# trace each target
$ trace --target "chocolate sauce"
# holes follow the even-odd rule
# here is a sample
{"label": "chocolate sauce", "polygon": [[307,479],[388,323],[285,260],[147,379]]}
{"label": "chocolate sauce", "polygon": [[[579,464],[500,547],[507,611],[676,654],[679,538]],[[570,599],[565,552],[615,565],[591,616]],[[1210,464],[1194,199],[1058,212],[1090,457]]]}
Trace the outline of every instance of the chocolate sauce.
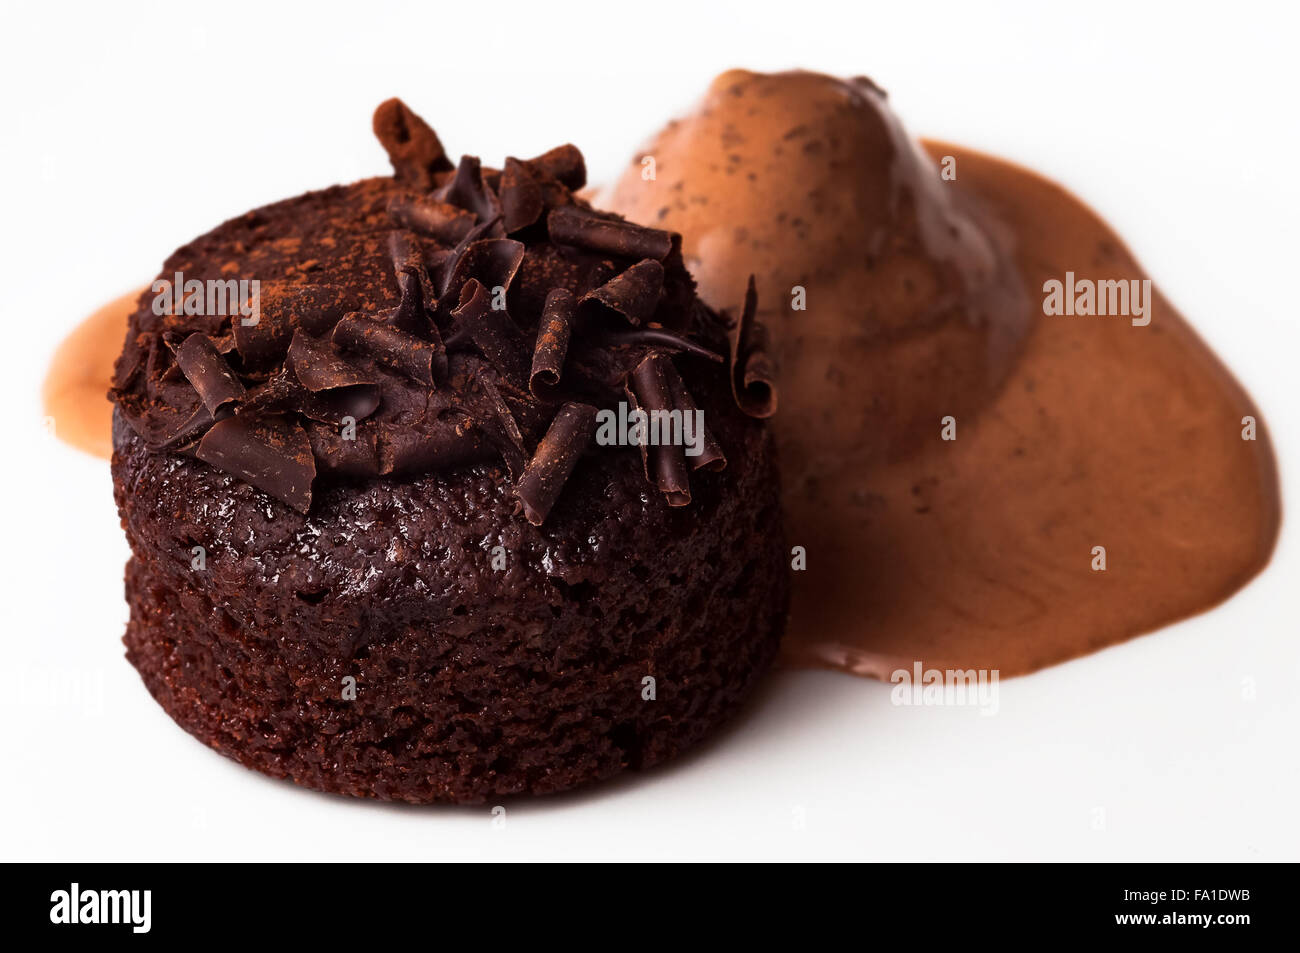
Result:
{"label": "chocolate sauce", "polygon": [[806,570],[796,571],[794,605],[783,651],[787,662],[884,678],[921,660],[926,666],[1024,673],[1122,641],[1213,606],[1241,587],[1268,562],[1281,516],[1275,465],[1266,430],[1247,395],[1157,290],[1144,327],[1125,317],[1044,315],[1043,284],[1068,274],[1098,282],[1147,278],[1116,235],[1083,204],[1054,184],[1009,163],[936,142],[913,148],[874,85],[805,73],[762,75],[733,70],[717,79],[694,114],[667,127],[598,204],[685,235],[684,251],[706,302],[739,313],[748,272],[758,272],[760,308],[779,367],[780,412],[772,419],[781,449],[786,519],[791,543],[806,548]]}
{"label": "chocolate sauce", "polygon": [[107,396],[114,363],[122,348],[129,314],[134,310],[140,296],[147,289],[141,288],[119,297],[94,312],[72,331],[55,352],[43,386],[43,402],[46,415],[54,420],[54,432],[60,439],[81,450],[106,459],[112,455],[111,426],[112,406]]}

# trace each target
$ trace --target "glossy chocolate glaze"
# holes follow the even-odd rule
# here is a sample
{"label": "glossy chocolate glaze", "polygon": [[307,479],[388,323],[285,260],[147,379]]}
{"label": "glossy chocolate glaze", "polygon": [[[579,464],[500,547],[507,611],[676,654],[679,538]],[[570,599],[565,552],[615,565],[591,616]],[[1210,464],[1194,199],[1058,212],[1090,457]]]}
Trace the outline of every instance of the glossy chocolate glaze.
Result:
{"label": "glossy chocolate glaze", "polygon": [[[1126,639],[1211,607],[1244,585],[1269,559],[1281,519],[1276,470],[1267,432],[1247,394],[1157,290],[1150,325],[1136,328],[1128,318],[1044,316],[1043,283],[1071,272],[1095,280],[1146,278],[1119,238],[1081,202],[1058,186],[1012,164],[938,142],[913,148],[873,84],[806,73],[763,75],[733,71],[718,77],[693,115],[669,125],[596,204],[684,235],[686,259],[710,305],[738,309],[748,273],[758,275],[760,301],[780,370],[781,409],[773,421],[780,446],[789,539],[807,550],[807,570],[797,572],[791,625],[783,647],[787,661],[880,677],[913,664],[1025,673]],[[1246,417],[1259,421],[1255,440],[1242,439]],[[954,158],[955,180],[940,177],[944,156]],[[807,311],[794,310],[796,285],[806,289]],[[955,417],[955,440],[944,440],[943,417]],[[1095,547],[1105,547],[1106,568],[1098,571]],[[646,155],[654,157],[655,178],[644,175]]]}

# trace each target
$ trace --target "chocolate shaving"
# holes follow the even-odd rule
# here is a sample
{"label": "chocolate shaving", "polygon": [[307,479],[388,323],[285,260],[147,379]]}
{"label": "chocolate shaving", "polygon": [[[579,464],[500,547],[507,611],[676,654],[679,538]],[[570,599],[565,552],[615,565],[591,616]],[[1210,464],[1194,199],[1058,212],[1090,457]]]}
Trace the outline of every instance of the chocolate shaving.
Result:
{"label": "chocolate shaving", "polygon": [[463,155],[454,176],[443,186],[433,192],[432,198],[475,214],[479,223],[489,222],[501,215],[501,204],[495,194],[489,190],[484,181],[480,161],[477,157]]}
{"label": "chocolate shaving", "polygon": [[523,471],[527,460],[527,451],[523,436],[517,421],[489,373],[476,373],[473,380],[474,385],[480,393],[489,412],[488,434],[502,454],[512,478],[517,479]]}
{"label": "chocolate shaving", "polygon": [[672,233],[623,221],[604,218],[592,211],[574,206],[567,206],[551,210],[547,217],[549,235],[554,241],[600,253],[635,259],[653,259],[661,263],[673,249]]}
{"label": "chocolate shaving", "polygon": [[[653,479],[671,507],[690,504],[691,496],[683,445],[673,440],[674,434],[668,433],[669,443],[662,442],[662,426],[671,427],[671,414],[676,408],[664,368],[667,358],[653,354],[643,360],[632,373],[628,381],[628,393],[634,406],[647,413],[647,428],[646,441],[641,444],[643,463],[647,479],[651,479],[651,469],[654,473]],[[660,422],[658,428],[653,422],[657,414]]]}
{"label": "chocolate shaving", "polygon": [[183,380],[167,387],[165,399],[151,406],[147,413],[142,412],[134,400],[119,400],[119,405],[131,426],[141,437],[149,449],[156,451],[173,450],[192,442],[214,423],[215,419],[191,384]]}
{"label": "chocolate shaving", "polygon": [[433,322],[427,304],[427,298],[424,292],[424,282],[416,272],[404,271],[399,274],[398,283],[401,290],[401,297],[397,306],[379,313],[378,317],[385,323],[413,336],[428,339],[437,347],[440,343],[436,326]]}
{"label": "chocolate shaving", "polygon": [[421,196],[398,195],[390,199],[387,208],[387,213],[392,221],[403,228],[428,236],[443,244],[454,245],[463,239],[475,225],[475,218],[473,213],[444,202]]}
{"label": "chocolate shaving", "polygon": [[594,304],[605,310],[615,312],[632,324],[637,325],[654,314],[662,293],[664,280],[664,269],[658,261],[644,260],[632,266],[600,286],[586,293],[579,302],[584,306]]}
{"label": "chocolate shaving", "polygon": [[777,408],[777,394],[775,386],[775,371],[767,351],[767,329],[756,321],[757,298],[754,275],[749,278],[742,314],[732,325],[729,334],[731,361],[730,377],[733,395],[738,406],[748,415],[757,418],[766,418],[775,413]]}
{"label": "chocolate shaving", "polygon": [[576,307],[576,302],[571,292],[562,287],[552,289],[546,299],[537,332],[529,378],[529,390],[537,399],[549,399],[560,381],[569,344]]}
{"label": "chocolate shaving", "polygon": [[[727,463],[723,450],[700,416],[703,433],[695,435],[700,441],[701,448],[699,454],[692,456],[687,449],[685,456],[693,470],[706,469],[717,471],[724,469]],[[667,383],[672,406],[681,412],[684,422],[689,414],[693,421],[699,409],[677,370],[671,361],[661,361],[660,365]]]}
{"label": "chocolate shaving", "polygon": [[[584,160],[571,145],[529,160],[508,159],[499,173],[466,156],[454,170],[430,128],[394,99],[376,111],[375,126],[392,159],[397,180],[373,180],[288,211],[258,210],[240,219],[227,248],[196,243],[175,255],[175,267],[226,275],[244,266],[264,272],[258,324],[182,307],[176,314],[154,315],[140,304],[115,373],[112,395],[125,419],[151,450],[195,455],[305,512],[312,505],[314,477],[370,479],[423,474],[429,470],[504,461],[526,518],[540,525],[592,440],[597,408],[626,399],[658,426],[682,424],[639,449],[646,476],[674,506],[690,500],[689,471],[724,467],[723,450],[708,429],[690,432],[694,458],[684,454],[685,422],[695,425],[700,411],[672,362],[675,354],[716,362],[724,328],[697,297],[682,259],[680,237],[593,211],[570,190],[586,183]],[[771,377],[752,301],[724,344],[738,398],[756,395]],[[388,221],[373,214],[387,199]],[[693,383],[713,369],[699,363]],[[388,267],[401,295],[394,300]],[[306,273],[328,276],[303,284]]]}
{"label": "chocolate shaving", "polygon": [[382,423],[378,428],[379,471],[383,476],[425,472],[432,469],[458,466],[479,459],[495,448],[483,440],[469,415],[462,413],[439,418],[429,423],[427,428],[418,430],[403,426]]}
{"label": "chocolate shaving", "polygon": [[526,519],[534,525],[542,525],[557,500],[564,485],[580,457],[591,442],[597,411],[595,407],[577,402],[568,402],[563,405],[553,419],[535,452],[515,486],[515,494],[520,501]]}
{"label": "chocolate shaving", "polygon": [[497,287],[508,290],[525,255],[525,246],[521,242],[502,238],[489,238],[471,242],[458,256],[441,291],[441,297],[451,300],[458,300],[464,284],[473,278],[494,294]]}
{"label": "chocolate shaving", "polygon": [[391,368],[430,388],[434,385],[433,364],[436,353],[435,345],[379,320],[360,313],[347,314],[335,327],[331,339],[341,347],[359,352],[371,358],[381,365]]}
{"label": "chocolate shaving", "polygon": [[587,179],[584,157],[579,149],[571,144],[565,144],[554,148],[528,161],[528,165],[563,184],[568,190],[577,191],[585,186]]}
{"label": "chocolate shaving", "polygon": [[228,405],[243,399],[245,389],[211,340],[202,332],[195,332],[186,337],[174,352],[177,365],[201,398],[206,409],[215,419]]}
{"label": "chocolate shaving", "polygon": [[545,208],[541,186],[528,166],[514,158],[507,158],[502,174],[499,188],[502,210],[502,224],[508,235],[535,223],[541,216]]}
{"label": "chocolate shaving", "polygon": [[352,387],[358,385],[372,385],[376,383],[375,379],[342,358],[326,340],[309,336],[300,329],[294,332],[287,359],[297,378],[307,390],[313,392]]}
{"label": "chocolate shaving", "polygon": [[227,418],[214,424],[201,439],[195,454],[201,460],[234,475],[304,514],[310,509],[312,484],[316,469],[310,441],[303,427],[284,418],[266,418],[254,421],[241,415]]}
{"label": "chocolate shaving", "polygon": [[394,274],[399,277],[406,272],[422,276],[426,272],[424,251],[418,237],[414,232],[404,229],[395,229],[389,233],[387,244]]}
{"label": "chocolate shaving", "polygon": [[340,317],[357,307],[357,303],[343,289],[330,285],[276,283],[262,287],[259,297],[259,321],[252,325],[244,325],[239,317],[232,320],[235,345],[247,369],[268,368],[285,357],[295,328],[302,328],[312,334],[327,334]]}
{"label": "chocolate shaving", "polygon": [[508,380],[522,384],[528,378],[527,345],[523,334],[504,309],[493,309],[492,304],[493,297],[479,280],[472,277],[461,289],[458,308],[451,312],[459,327],[464,330],[490,364]]}
{"label": "chocolate shaving", "polygon": [[399,99],[393,98],[380,104],[373,116],[372,125],[374,133],[388,154],[396,179],[403,184],[420,191],[426,191],[434,187],[436,173],[453,169],[435,132]]}
{"label": "chocolate shaving", "polygon": [[359,422],[373,414],[381,401],[381,389],[378,384],[360,384],[312,393],[304,386],[287,366],[264,383],[251,390],[236,412],[248,418],[285,413],[296,412],[309,419],[338,426],[348,416]]}

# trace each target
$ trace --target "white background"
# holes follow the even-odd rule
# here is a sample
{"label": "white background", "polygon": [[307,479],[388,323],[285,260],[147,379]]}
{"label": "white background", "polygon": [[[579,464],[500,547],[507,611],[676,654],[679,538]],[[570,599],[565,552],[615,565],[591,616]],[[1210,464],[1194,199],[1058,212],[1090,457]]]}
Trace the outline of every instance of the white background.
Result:
{"label": "white background", "polygon": [[[1294,585],[1300,560],[1290,525],[1267,572],[1218,611],[1099,654],[1001,685],[1001,713],[891,707],[886,686],[828,672],[775,676],[739,724],[678,764],[577,795],[509,804],[506,825],[494,828],[487,808],[416,809],[342,800],[267,780],[211,752],[170,723],[122,656],[124,558],[106,464],[51,441],[42,431],[38,386],[55,343],[96,305],[151,278],[171,249],[240,211],[309,189],[389,171],[369,126],[374,105],[399,94],[434,125],[452,153],[473,152],[494,163],[572,140],[586,151],[594,182],[609,180],[657,125],[690,105],[714,74],[732,66],[868,74],[885,87],[911,130],[1011,157],[1062,181],[1110,219],[1164,290],[1255,395],[1277,441],[1287,500],[1300,488],[1295,282],[1300,189],[1294,5],[1084,4],[840,4],[494,3],[304,4],[296,13],[269,4],[5,5],[0,26],[0,277],[4,283],[4,651],[0,674],[0,857],[7,859],[500,859],[505,858],[1300,859],[1297,801],[1300,664]],[[51,679],[81,687],[73,696],[47,689]]]}

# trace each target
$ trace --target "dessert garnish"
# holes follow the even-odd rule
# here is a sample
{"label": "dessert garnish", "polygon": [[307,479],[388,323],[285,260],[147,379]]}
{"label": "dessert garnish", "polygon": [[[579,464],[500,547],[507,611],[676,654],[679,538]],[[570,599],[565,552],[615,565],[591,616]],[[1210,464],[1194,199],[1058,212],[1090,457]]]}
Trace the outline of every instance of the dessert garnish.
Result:
{"label": "dessert garnish", "polygon": [[[153,450],[186,453],[234,475],[302,513],[310,511],[313,485],[321,477],[372,478],[413,474],[495,458],[505,462],[525,519],[542,524],[579,458],[592,445],[597,411],[621,401],[646,412],[695,412],[675,361],[728,362],[736,402],[749,416],[769,416],[776,404],[762,330],[754,321],[753,283],[742,314],[702,323],[692,280],[682,264],[679,235],[596,211],[574,193],[587,181],[582,154],[569,144],[528,160],[510,157],[498,171],[467,155],[453,166],[432,128],[395,98],[377,108],[373,126],[391,161],[398,190],[386,199],[386,225],[365,236],[364,252],[383,259],[392,281],[365,294],[315,278],[310,262],[261,284],[256,321],[236,315],[163,314],[143,322],[116,366],[112,393],[128,423]],[[690,469],[724,467],[726,457],[706,429],[702,453],[688,460],[681,445],[640,446],[646,477],[674,506],[690,503]]]}

